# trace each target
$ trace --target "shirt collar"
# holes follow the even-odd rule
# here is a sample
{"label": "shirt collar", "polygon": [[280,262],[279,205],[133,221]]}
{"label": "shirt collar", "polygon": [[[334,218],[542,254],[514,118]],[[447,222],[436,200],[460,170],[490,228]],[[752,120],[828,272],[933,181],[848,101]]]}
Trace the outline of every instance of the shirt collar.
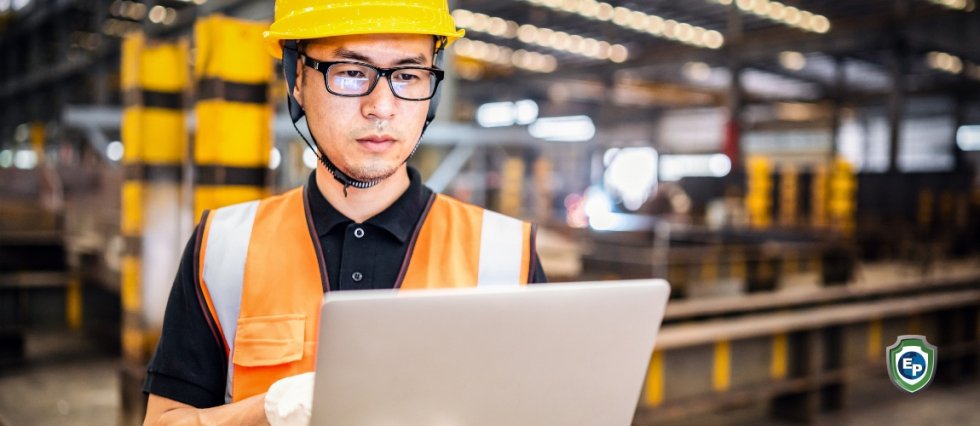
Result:
{"label": "shirt collar", "polygon": [[[390,206],[375,216],[368,219],[365,223],[384,229],[403,243],[408,240],[427,204],[432,191],[422,183],[420,173],[412,167],[407,167],[410,183],[406,191]],[[315,227],[319,237],[325,236],[336,226],[353,222],[333,207],[325,198],[320,191],[317,185],[314,171],[309,175],[307,195]]]}

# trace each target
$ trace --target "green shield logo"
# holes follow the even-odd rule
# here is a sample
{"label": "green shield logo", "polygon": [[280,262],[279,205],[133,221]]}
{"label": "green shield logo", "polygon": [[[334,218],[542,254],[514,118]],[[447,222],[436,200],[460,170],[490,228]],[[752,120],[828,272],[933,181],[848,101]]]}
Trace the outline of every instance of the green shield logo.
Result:
{"label": "green shield logo", "polygon": [[911,393],[916,392],[926,387],[933,379],[937,361],[937,347],[928,343],[925,336],[917,335],[903,335],[898,337],[894,344],[887,347],[886,356],[886,361],[889,375],[892,381],[898,388]]}

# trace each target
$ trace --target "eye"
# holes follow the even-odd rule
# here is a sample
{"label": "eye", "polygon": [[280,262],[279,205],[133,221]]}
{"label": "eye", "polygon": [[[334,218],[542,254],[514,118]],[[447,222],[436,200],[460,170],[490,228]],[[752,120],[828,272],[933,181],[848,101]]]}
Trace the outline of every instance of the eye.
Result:
{"label": "eye", "polygon": [[409,83],[417,81],[420,79],[420,76],[415,73],[411,71],[402,71],[394,74],[395,79],[401,82]]}

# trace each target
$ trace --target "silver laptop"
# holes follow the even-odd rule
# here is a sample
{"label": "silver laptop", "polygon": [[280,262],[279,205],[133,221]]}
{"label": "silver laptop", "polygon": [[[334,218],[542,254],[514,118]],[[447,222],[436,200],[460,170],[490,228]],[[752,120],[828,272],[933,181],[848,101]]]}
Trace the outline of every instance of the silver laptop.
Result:
{"label": "silver laptop", "polygon": [[521,288],[414,291],[368,291],[328,293],[321,311],[312,425],[415,425],[425,426],[474,425],[629,425],[632,420],[668,298],[669,286],[663,279],[538,285]]}

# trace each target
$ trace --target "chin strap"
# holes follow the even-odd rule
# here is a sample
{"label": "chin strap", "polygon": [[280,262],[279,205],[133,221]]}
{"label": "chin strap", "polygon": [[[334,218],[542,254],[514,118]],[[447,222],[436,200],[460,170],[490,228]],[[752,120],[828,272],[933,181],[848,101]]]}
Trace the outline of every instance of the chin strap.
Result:
{"label": "chin strap", "polygon": [[[291,121],[294,128],[304,141],[317,157],[319,161],[343,187],[344,196],[348,197],[348,188],[352,187],[360,189],[364,189],[372,187],[378,184],[381,180],[367,181],[358,180],[348,175],[339,169],[319,148],[318,144],[315,144],[315,138],[309,128],[308,122],[306,127],[310,135],[309,140],[304,133],[300,130],[297,124],[302,118]],[[292,117],[292,103],[287,101],[287,107],[290,111]],[[314,143],[309,142],[311,138]]]}

